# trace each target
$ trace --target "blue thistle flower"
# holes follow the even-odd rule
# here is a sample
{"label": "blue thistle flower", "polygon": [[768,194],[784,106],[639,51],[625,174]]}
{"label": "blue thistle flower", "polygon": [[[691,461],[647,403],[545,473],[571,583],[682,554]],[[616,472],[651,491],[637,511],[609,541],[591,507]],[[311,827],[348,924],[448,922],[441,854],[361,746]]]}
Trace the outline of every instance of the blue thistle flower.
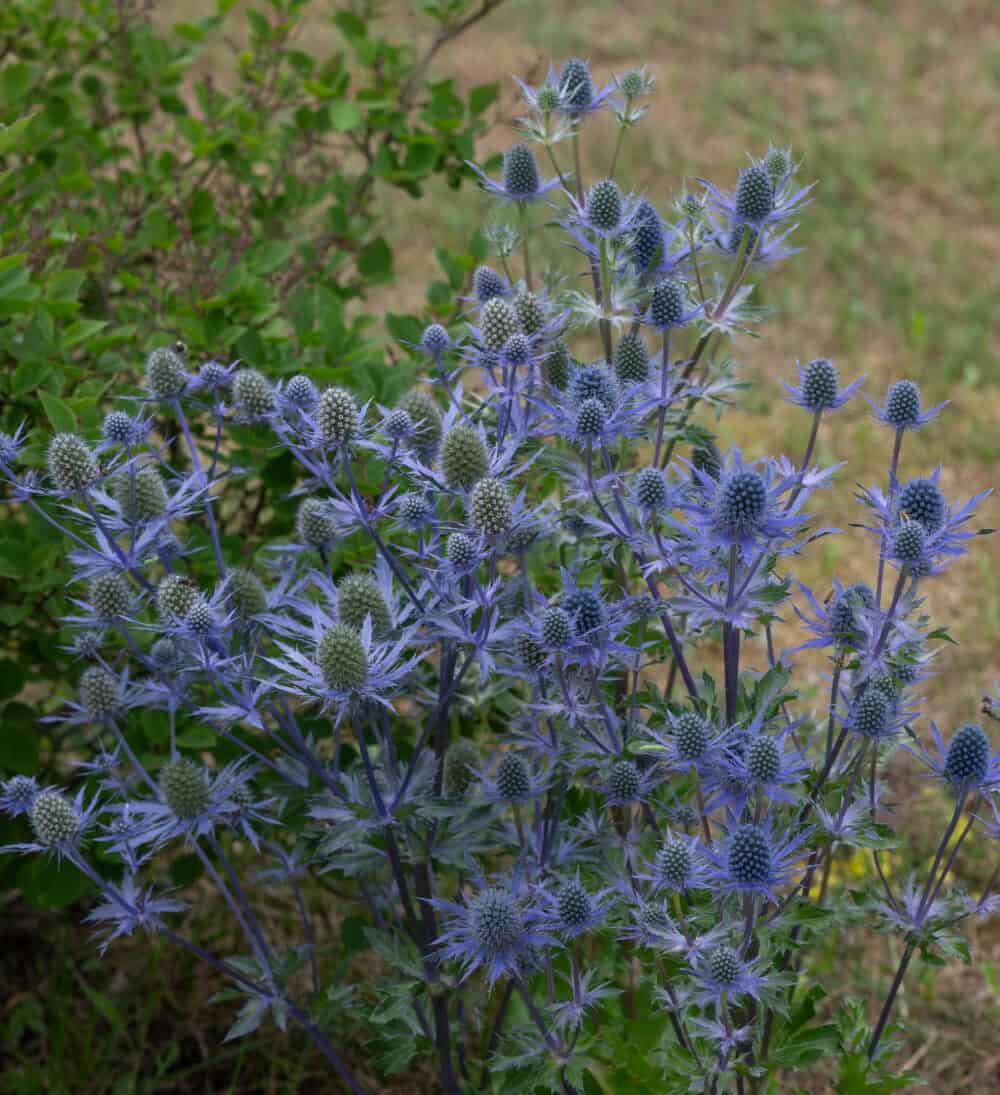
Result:
{"label": "blue thistle flower", "polygon": [[789,401],[812,412],[827,411],[838,409],[846,403],[863,382],[864,378],[860,378],[843,388],[840,387],[839,376],[836,366],[827,358],[817,358],[807,363],[804,368],[796,361],[796,366],[799,376],[799,386],[784,385],[789,394]]}
{"label": "blue thistle flower", "polygon": [[473,287],[476,300],[481,304],[495,297],[505,297],[509,291],[507,283],[501,274],[490,267],[485,265],[481,265],[474,270],[473,281]]}
{"label": "blue thistle flower", "polygon": [[502,201],[531,202],[543,197],[559,184],[558,179],[542,180],[533,151],[528,145],[521,143],[513,146],[503,157],[502,181],[498,182],[492,179],[478,166],[470,161],[465,161],[478,177],[483,188]]}
{"label": "blue thistle flower", "polygon": [[869,399],[878,420],[893,430],[915,430],[933,420],[949,402],[945,401],[926,410],[922,409],[921,395],[918,385],[910,379],[904,379],[894,383],[889,387],[884,402],[880,405]]}
{"label": "blue thistle flower", "polygon": [[776,888],[793,881],[801,854],[800,849],[809,835],[807,830],[787,838],[776,837],[772,820],[769,816],[762,824],[746,823],[733,825],[725,839],[703,851],[712,866],[710,877],[720,891],[759,895],[777,905]]}

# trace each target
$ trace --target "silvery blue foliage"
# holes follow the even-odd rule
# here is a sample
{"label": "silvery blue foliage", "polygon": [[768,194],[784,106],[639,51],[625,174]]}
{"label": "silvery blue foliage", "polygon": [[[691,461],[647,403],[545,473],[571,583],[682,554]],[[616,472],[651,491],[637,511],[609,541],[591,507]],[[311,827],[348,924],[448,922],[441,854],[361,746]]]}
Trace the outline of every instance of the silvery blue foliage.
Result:
{"label": "silvery blue foliage", "polygon": [[[673,223],[611,176],[588,186],[560,147],[608,112],[625,132],[641,118],[632,101],[653,86],[641,71],[597,87],[587,63],[571,59],[526,94],[526,141],[507,152],[500,183],[479,172],[487,191],[515,213],[522,235],[491,228],[503,270],[476,268],[465,321],[427,322],[413,356],[434,375],[385,408],[300,374],[280,384],[248,364],[191,366],[175,346],[149,355],[139,413],[110,408],[99,440],[61,432],[49,441],[45,474],[20,468],[23,434],[0,438],[0,475],[25,508],[64,531],[79,581],[67,626],[84,667],[57,722],[81,728],[95,748],[69,790],[17,775],[0,782],[0,807],[25,833],[9,850],[68,860],[94,884],[102,949],[122,934],[157,933],[205,961],[244,999],[231,1036],[249,1033],[266,1018],[300,1024],[351,1092],[367,1090],[324,1032],[361,1022],[403,1062],[431,1052],[442,1090],[580,1092],[610,1015],[634,1016],[637,991],[663,1027],[646,1067],[651,1090],[725,1092],[814,1060],[800,1045],[849,1054],[827,1027],[795,1027],[805,946],[835,924],[838,897],[819,884],[839,847],[873,855],[879,886],[851,916],[901,936],[903,962],[855,1068],[882,1075],[891,1005],[916,948],[952,954],[959,921],[996,910],[993,894],[970,899],[947,886],[958,850],[976,824],[995,843],[1000,761],[978,723],[927,738],[914,686],[930,672],[932,635],[922,592],[968,545],[977,498],[954,503],[936,473],[901,481],[903,435],[933,420],[910,381],[896,383],[875,413],[895,437],[885,482],[856,495],[871,542],[871,584],[836,580],[825,599],[795,582],[796,558],[826,534],[822,498],[841,467],[814,464],[817,436],[857,390],[826,357],[811,360],[786,387],[812,427],[804,453],[747,460],[735,446],[724,453],[693,416],[734,398],[727,343],[757,322],[751,280],[779,259],[810,193],[789,150],[773,148],[741,171],[731,191],[708,183],[674,202]],[[882,809],[879,769],[903,740],[954,805],[954,814],[924,878],[893,886],[876,859],[900,817]],[[298,467],[290,543],[242,545],[227,524],[229,425],[254,429]],[[342,1013],[306,909],[310,874],[337,880],[338,914],[364,915],[394,1003],[361,992]],[[242,938],[236,959],[188,936],[182,896],[167,892],[158,864],[180,850],[195,858]],[[797,652],[822,650],[831,670],[816,707],[799,696]],[[259,912],[262,890],[286,891],[299,941],[277,939]],[[560,232],[569,266],[536,283],[540,231]],[[780,615],[798,622],[792,645],[780,650],[771,627]],[[165,733],[137,748],[145,711],[161,719]],[[555,205],[558,214],[529,230],[527,202]]]}

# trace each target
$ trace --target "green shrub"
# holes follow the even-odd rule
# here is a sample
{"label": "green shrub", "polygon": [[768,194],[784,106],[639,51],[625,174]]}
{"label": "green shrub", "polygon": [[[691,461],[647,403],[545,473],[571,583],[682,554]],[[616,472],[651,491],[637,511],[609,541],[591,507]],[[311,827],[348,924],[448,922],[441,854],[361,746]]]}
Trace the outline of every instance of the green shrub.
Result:
{"label": "green shrub", "polygon": [[[393,256],[379,223],[380,191],[420,200],[427,180],[436,175],[459,187],[497,89],[487,84],[462,97],[451,80],[437,78],[433,64],[438,46],[463,30],[469,17],[462,2],[425,6],[421,31],[431,45],[421,53],[405,25],[386,37],[352,5],[275,0],[238,15],[227,0],[212,15],[166,29],[158,25],[140,0],[89,0],[78,7],[53,0],[12,0],[0,9],[0,41],[16,44],[0,67],[0,430],[39,426],[25,459],[43,464],[43,432],[79,429],[96,437],[107,402],[139,373],[147,350],[171,340],[185,343],[191,361],[241,359],[276,376],[307,372],[318,386],[345,381],[361,395],[390,401],[413,380],[409,368],[387,369],[364,301],[369,291],[394,279]],[[68,672],[57,621],[73,595],[58,532],[0,499],[0,622],[7,636],[0,651],[1,765],[6,771],[32,771],[40,763],[36,714]],[[245,538],[249,528],[290,526],[294,514],[282,496],[292,481],[291,464],[247,428],[237,438],[241,463],[256,470],[222,514],[223,535]],[[438,314],[447,312],[480,255],[444,256],[449,280],[436,286],[430,302]],[[421,327],[400,317],[390,325],[397,336]]]}

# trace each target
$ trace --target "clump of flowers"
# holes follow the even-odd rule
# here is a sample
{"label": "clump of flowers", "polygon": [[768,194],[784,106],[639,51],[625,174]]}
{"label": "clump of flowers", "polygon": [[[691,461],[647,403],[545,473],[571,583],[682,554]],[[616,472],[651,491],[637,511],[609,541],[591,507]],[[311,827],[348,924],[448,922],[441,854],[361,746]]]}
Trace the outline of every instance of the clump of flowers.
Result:
{"label": "clump of flowers", "polygon": [[[982,725],[925,731],[915,686],[929,671],[935,637],[922,594],[968,546],[978,498],[954,500],[938,471],[921,476],[906,436],[934,419],[911,380],[898,380],[873,412],[890,429],[885,483],[857,494],[870,547],[870,577],[817,596],[794,581],[796,559],[824,534],[822,500],[839,470],[814,463],[818,436],[859,389],[825,356],[785,366],[786,390],[811,428],[804,452],[749,460],[719,446],[698,415],[734,397],[729,345],[760,319],[748,301],[759,276],[793,253],[790,235],[812,192],[790,150],[775,147],[733,171],[729,189],[704,180],[661,207],[617,178],[583,179],[580,141],[604,116],[626,136],[641,121],[653,79],[636,69],[600,84],[584,59],[570,59],[525,93],[524,138],[506,151],[499,176],[479,172],[501,219],[488,230],[498,255],[471,272],[465,323],[429,315],[414,346],[418,383],[383,407],[302,374],[278,381],[246,363],[195,365],[171,345],[148,356],[140,411],[109,408],[99,438],[61,432],[47,441],[45,476],[19,468],[20,438],[3,438],[1,474],[19,501],[65,531],[78,582],[67,626],[83,664],[58,721],[74,725],[96,756],[51,788],[22,773],[0,782],[0,805],[24,834],[8,851],[58,857],[92,881],[103,945],[124,934],[152,932],[200,958],[242,1001],[230,1036],[293,1021],[314,1041],[347,1091],[366,1091],[328,1032],[360,1023],[402,1063],[430,1054],[442,1090],[589,1092],[598,1058],[611,1089],[732,1092],[794,1084],[787,1074],[826,1055],[842,1070],[840,1090],[889,1090],[893,1004],[915,955],[951,956],[966,917],[995,910],[993,894],[970,896],[949,884],[958,854],[977,829],[995,842],[1000,762]],[[851,922],[899,934],[900,969],[874,1015],[821,1024],[804,971],[808,945],[838,929],[841,894],[827,882],[840,847],[871,856],[877,883],[850,901]],[[228,426],[255,431],[299,470],[288,505],[289,542],[262,544],[235,535],[225,497],[241,470],[226,464]],[[882,807],[881,774],[897,747],[915,754],[953,814],[921,879],[890,880],[877,859],[905,818]],[[241,937],[238,960],[187,934],[181,897],[167,890],[162,862],[182,850],[204,871],[193,898],[214,890]],[[314,937],[306,897],[366,919],[373,980],[349,995]],[[815,706],[801,695],[795,652],[808,646],[830,658],[827,686]],[[638,1013],[661,1028],[645,1054],[616,1053],[614,1039]],[[262,884],[285,888],[294,934],[260,915]],[[796,618],[804,641],[781,650],[772,623]],[[148,711],[165,729],[138,748]],[[541,254],[563,255],[566,269],[541,271]],[[539,248],[540,232],[556,232],[568,248]],[[311,873],[335,884],[308,890]]]}

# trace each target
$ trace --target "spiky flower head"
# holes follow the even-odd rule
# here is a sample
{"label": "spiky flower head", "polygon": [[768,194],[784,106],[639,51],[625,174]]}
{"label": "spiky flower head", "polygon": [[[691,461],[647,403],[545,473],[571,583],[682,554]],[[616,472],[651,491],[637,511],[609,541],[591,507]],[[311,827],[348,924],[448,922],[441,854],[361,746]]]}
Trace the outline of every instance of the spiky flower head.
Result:
{"label": "spiky flower head", "polygon": [[926,540],[926,533],[922,524],[916,521],[904,520],[894,530],[892,536],[892,553],[894,557],[906,566],[915,567],[922,563]]}
{"label": "spiky flower head", "polygon": [[948,747],[944,765],[944,774],[954,787],[962,788],[981,785],[989,773],[991,748],[989,739],[982,727],[975,723],[969,723],[962,726],[955,734]]}
{"label": "spiky flower head", "polygon": [[175,639],[170,636],[165,636],[155,640],[150,649],[150,656],[155,665],[162,669],[173,668],[179,662],[181,651]]}
{"label": "spiky flower head", "polygon": [[558,82],[559,106],[569,114],[584,112],[591,106],[594,94],[593,83],[588,64],[579,58],[572,58],[566,62],[560,70]]}
{"label": "spiky flower head", "polygon": [[383,428],[387,436],[394,441],[398,442],[408,437],[414,430],[413,422],[407,411],[401,408],[393,408],[386,416],[383,423]]}
{"label": "spiky flower head", "polygon": [[705,210],[705,200],[704,196],[691,192],[686,192],[680,200],[680,209],[684,216],[694,221],[700,220]]}
{"label": "spiky flower head", "polygon": [[690,842],[675,837],[667,840],[657,852],[655,867],[658,878],[667,886],[673,889],[684,889],[691,878],[694,864]]}
{"label": "spiky flower head", "polygon": [[509,365],[520,366],[528,362],[531,350],[530,339],[522,332],[516,332],[507,339],[502,349],[503,357]]}
{"label": "spiky flower head", "polygon": [[486,300],[479,311],[479,327],[484,347],[495,352],[500,351],[511,336],[518,332],[518,318],[512,306],[503,296],[494,296]]}
{"label": "spiky flower head", "polygon": [[300,504],[296,521],[296,532],[300,542],[316,549],[324,548],[336,538],[337,530],[336,522],[330,513],[328,505],[321,499],[307,496]]}
{"label": "spiky flower head", "polygon": [[230,570],[227,581],[229,604],[241,620],[263,612],[267,609],[267,594],[262,582],[250,569],[241,567]]}
{"label": "spiky flower head", "polygon": [[757,249],[760,237],[760,233],[755,229],[741,223],[736,223],[731,227],[726,245],[729,252],[734,255],[738,255],[742,249],[745,256],[749,257]]}
{"label": "spiky flower head", "polygon": [[533,636],[522,631],[514,639],[514,652],[519,661],[536,671],[542,668],[546,661],[547,655],[544,645]]}
{"label": "spiky flower head", "polygon": [[527,200],[536,196],[541,182],[537,164],[532,149],[524,143],[519,143],[512,146],[503,156],[503,187],[511,198]]}
{"label": "spiky flower head", "polygon": [[508,890],[492,886],[475,895],[469,902],[472,928],[478,944],[487,956],[492,958],[517,945],[522,932],[522,917],[513,896]]}
{"label": "spiky flower head", "polygon": [[825,358],[817,358],[807,363],[803,370],[801,385],[804,406],[809,410],[818,411],[832,408],[836,405],[839,381],[838,370],[830,360]]}
{"label": "spiky flower head", "polygon": [[242,368],[234,374],[232,385],[232,394],[234,403],[238,410],[249,418],[261,418],[275,409],[275,392],[271,381],[259,370],[252,368]]}
{"label": "spiky flower head", "polygon": [[184,619],[185,623],[190,631],[202,638],[207,637],[216,625],[216,615],[213,607],[207,599],[199,595]]}
{"label": "spiky flower head", "polygon": [[614,369],[619,382],[625,385],[645,382],[649,375],[649,356],[644,342],[639,334],[628,332],[620,339],[614,351]]}
{"label": "spiky flower head", "polygon": [[577,634],[582,635],[600,628],[605,620],[605,611],[604,604],[598,593],[589,588],[581,587],[571,591],[562,598],[561,604],[572,619]]}
{"label": "spiky flower head", "polygon": [[781,770],[781,750],[774,738],[761,734],[753,740],[747,752],[747,770],[752,779],[763,784],[771,783],[776,780]]}
{"label": "spiky flower head", "polygon": [[665,244],[662,219],[656,209],[648,200],[643,199],[636,208],[628,245],[631,262],[637,273],[641,275],[647,274],[663,255]]}
{"label": "spiky flower head", "polygon": [[520,754],[516,752],[510,751],[503,754],[498,765],[495,782],[498,796],[503,800],[509,802],[521,802],[530,796],[532,783],[524,761]]}
{"label": "spiky flower head", "polygon": [[710,977],[719,984],[735,984],[743,968],[738,955],[734,949],[728,946],[721,945],[714,948],[708,956],[707,967]]}
{"label": "spiky flower head", "polygon": [[371,617],[373,635],[381,635],[388,631],[391,625],[391,613],[376,579],[369,574],[348,574],[337,585],[337,604],[339,621],[356,631],[361,631],[366,618]]}
{"label": "spiky flower head", "polygon": [[39,793],[39,786],[33,777],[22,775],[16,775],[0,783],[0,808],[12,816],[20,816],[24,814],[30,814],[31,809]]}
{"label": "spiky flower head", "polygon": [[530,336],[536,335],[543,330],[546,318],[545,308],[541,297],[534,293],[525,290],[518,293],[514,300],[514,309],[523,334]]}
{"label": "spiky flower head", "polygon": [[37,795],[31,808],[30,815],[31,824],[38,843],[48,847],[55,847],[73,840],[80,831],[82,821],[79,811],[71,801],[58,792],[47,790]]}
{"label": "spiky flower head", "polygon": [[903,379],[890,386],[884,403],[883,416],[887,423],[897,429],[912,429],[921,424],[922,407],[920,390],[916,383],[908,379]]}
{"label": "spiky flower head", "polygon": [[184,620],[199,599],[198,589],[194,582],[186,576],[172,574],[163,578],[157,589],[157,606],[161,616],[166,620]]}
{"label": "spiky flower head", "polygon": [[446,795],[452,798],[462,798],[477,780],[477,769],[480,759],[479,750],[469,738],[459,738],[446,749],[443,762],[443,787]]}
{"label": "spiky flower head", "polygon": [[741,220],[757,225],[761,224],[774,211],[774,185],[766,167],[761,164],[752,164],[741,171],[737,184],[735,195],[735,212]]}
{"label": "spiky flower head", "polygon": [[692,453],[692,465],[698,470],[716,480],[720,478],[722,471],[722,458],[715,441],[710,438],[695,446]]}
{"label": "spiky flower head", "polygon": [[479,531],[489,536],[498,535],[509,530],[513,520],[513,510],[509,489],[504,481],[488,477],[478,480],[470,495],[469,512],[472,524]]}
{"label": "spiky flower head", "polygon": [[305,411],[310,411],[315,407],[319,399],[319,392],[313,381],[307,376],[303,374],[297,374],[290,378],[284,389],[285,398],[293,405]]}
{"label": "spiky flower head", "polygon": [[641,778],[637,767],[631,760],[624,759],[614,762],[609,771],[607,779],[607,786],[610,797],[623,803],[635,801],[639,797],[641,785]]}
{"label": "spiky flower head", "polygon": [[678,716],[674,726],[674,733],[677,755],[682,761],[695,762],[701,758],[707,749],[709,741],[709,733],[708,726],[700,716],[693,712],[687,711]]}
{"label": "spiky flower head", "polygon": [[667,484],[663,474],[657,467],[650,467],[641,468],[636,475],[635,484],[635,496],[638,503],[645,508],[652,510],[658,510],[665,506],[668,496]]}
{"label": "spiky flower head", "polygon": [[560,94],[558,88],[548,83],[539,88],[536,94],[536,99],[537,109],[544,113],[550,113],[558,109],[560,105]]}
{"label": "spiky flower head", "polygon": [[612,233],[620,226],[624,209],[624,200],[620,187],[613,179],[604,179],[593,184],[586,197],[585,216],[589,226],[601,233]]}
{"label": "spiky flower head", "polygon": [[193,820],[205,811],[210,801],[210,789],[205,768],[186,757],[180,757],[165,765],[161,770],[159,780],[165,801],[176,817],[185,821]]}
{"label": "spiky flower head", "polygon": [[665,330],[679,325],[683,321],[685,300],[683,285],[675,279],[666,279],[655,285],[650,298],[649,314],[652,325],[658,329]]}
{"label": "spiky flower head", "polygon": [[613,411],[618,399],[618,389],[614,379],[603,364],[592,364],[579,367],[573,371],[569,385],[571,397],[578,405],[589,399],[598,399],[609,413]]}
{"label": "spiky flower head", "polygon": [[577,878],[566,882],[560,887],[556,897],[556,905],[558,916],[563,923],[570,928],[578,928],[588,923],[593,914],[593,902],[585,887]]}
{"label": "spiky flower head", "polygon": [[49,474],[57,489],[64,492],[78,491],[94,483],[100,473],[98,463],[87,442],[77,434],[65,432],[54,435],[49,444],[47,452],[47,465]]}
{"label": "spiky flower head", "polygon": [[862,635],[858,627],[857,612],[875,608],[874,592],[865,583],[857,583],[844,588],[832,603],[828,612],[828,619],[831,635],[841,644],[850,645],[859,641]]}
{"label": "spiky flower head", "polygon": [[329,387],[321,395],[315,411],[315,419],[320,435],[324,441],[334,444],[342,444],[350,440],[358,430],[358,409],[353,394],[346,389],[339,387]]}
{"label": "spiky flower head", "polygon": [[316,660],[326,683],[330,688],[340,691],[352,691],[361,687],[368,678],[368,661],[367,652],[360,636],[355,629],[343,623],[338,623],[325,631],[317,645]]}
{"label": "spiky flower head", "polygon": [[753,824],[745,824],[738,827],[733,833],[729,844],[727,865],[730,876],[734,882],[741,886],[755,886],[766,885],[771,877],[772,865],[771,847],[766,833],[760,826]]}
{"label": "spiky flower head", "polygon": [[557,391],[564,391],[569,384],[572,365],[572,358],[567,347],[561,341],[553,347],[544,360],[543,371],[545,379],[550,386]]}
{"label": "spiky flower head", "polygon": [[153,350],[146,359],[145,371],[147,388],[153,397],[159,399],[171,399],[180,395],[187,385],[189,378],[184,358],[171,347],[160,347]]}
{"label": "spiky flower head", "polygon": [[884,735],[890,722],[891,708],[890,702],[882,691],[869,687],[854,702],[851,713],[851,726],[856,732],[869,739],[878,739]]}
{"label": "spiky flower head", "polygon": [[945,521],[947,507],[945,497],[934,480],[917,478],[907,483],[900,491],[898,498],[898,510],[906,515],[908,519],[919,523],[927,533],[932,533],[941,528]]}
{"label": "spiky flower head", "polygon": [[450,337],[446,328],[437,322],[426,327],[421,338],[421,345],[425,351],[434,356],[439,356],[447,352],[451,344]]}
{"label": "spiky flower head", "polygon": [[716,523],[726,535],[737,538],[747,535],[757,529],[764,517],[767,504],[767,491],[763,477],[757,472],[747,468],[733,473],[721,483],[717,498]]}
{"label": "spiky flower head", "polygon": [[197,379],[199,388],[218,389],[230,387],[232,373],[231,369],[214,360],[203,363],[198,370]]}
{"label": "spiky flower head", "polygon": [[167,508],[169,500],[166,487],[161,474],[156,466],[149,464],[138,469],[132,477],[126,469],[112,476],[108,484],[108,491],[121,508],[126,519],[141,523],[155,520],[163,515]]}
{"label": "spiky flower head", "polygon": [[412,529],[416,530],[427,524],[434,515],[434,507],[429,497],[421,491],[414,491],[405,495],[399,502],[398,513],[401,521]]}
{"label": "spiky flower head", "polygon": [[553,606],[546,609],[541,622],[541,633],[542,641],[545,647],[552,650],[562,649],[569,645],[573,634],[573,624],[570,615],[562,608],[558,606]]}
{"label": "spiky flower head", "polygon": [[502,275],[487,265],[480,265],[473,273],[473,289],[476,299],[481,305],[496,297],[503,297],[507,290],[507,285]]}
{"label": "spiky flower head", "polygon": [[101,666],[91,666],[86,669],[81,676],[78,686],[79,703],[91,718],[100,719],[112,714],[118,707],[120,700],[120,687],[118,679]]}
{"label": "spiky flower head", "polygon": [[775,188],[788,175],[792,168],[792,159],[788,149],[771,146],[764,159],[763,164]]}
{"label": "spiky flower head", "polygon": [[136,423],[129,415],[121,411],[111,411],[106,415],[102,425],[102,434],[107,442],[127,446],[133,443],[137,436]]}
{"label": "spiky flower head", "polygon": [[89,584],[88,599],[97,617],[103,620],[111,620],[126,615],[131,607],[131,592],[127,580],[119,573],[106,573],[95,576]]}
{"label": "spiky flower head", "polygon": [[576,426],[578,435],[583,438],[595,438],[600,436],[603,432],[607,423],[607,410],[605,404],[597,398],[588,398],[581,403],[578,409]]}
{"label": "spiky flower head", "polygon": [[446,549],[447,559],[456,570],[465,570],[475,561],[476,553],[472,540],[465,534],[460,532],[454,532],[448,538]]}
{"label": "spiky flower head", "polygon": [[410,438],[410,446],[424,462],[429,463],[437,453],[443,432],[441,418],[437,405],[431,396],[420,389],[412,389],[399,400],[398,408],[406,412],[412,421],[413,429]]}

